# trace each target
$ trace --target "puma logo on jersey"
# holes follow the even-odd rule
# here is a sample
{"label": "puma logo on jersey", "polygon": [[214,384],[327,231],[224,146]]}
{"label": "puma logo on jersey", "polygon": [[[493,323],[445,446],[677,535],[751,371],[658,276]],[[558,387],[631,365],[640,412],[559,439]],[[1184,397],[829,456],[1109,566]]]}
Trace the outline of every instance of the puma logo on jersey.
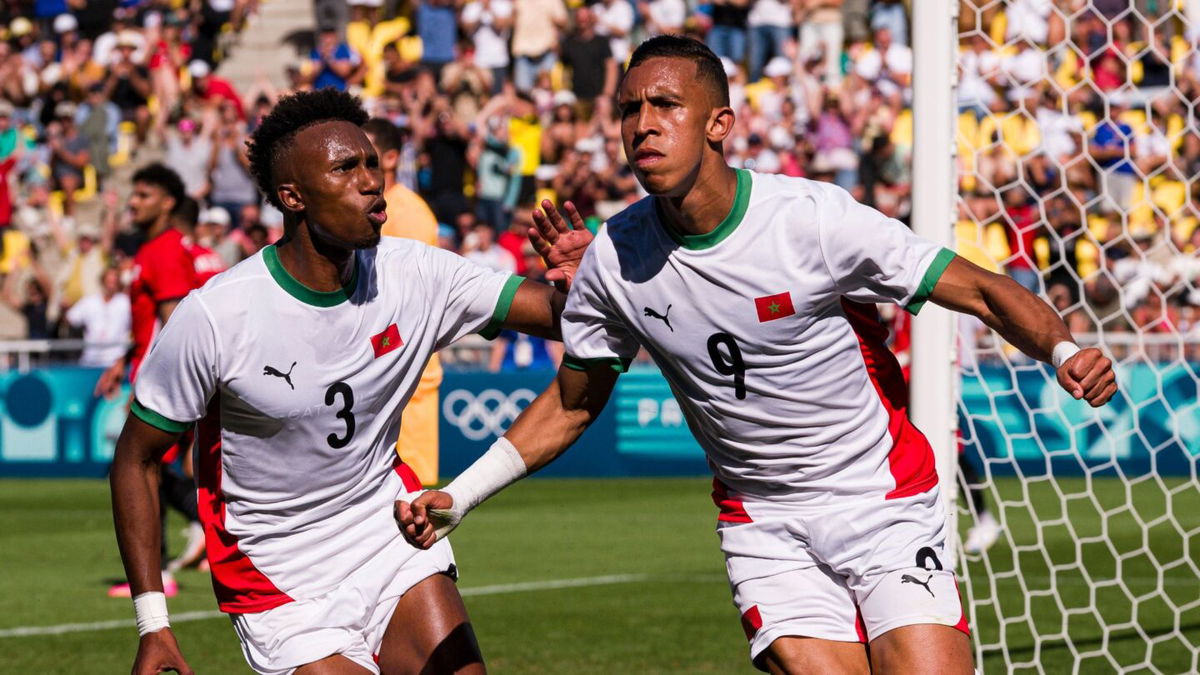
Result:
{"label": "puma logo on jersey", "polygon": [[286,374],[269,365],[264,366],[263,375],[268,375],[278,377],[284,379],[292,390],[295,390],[290,376],[297,362],[294,361]]}
{"label": "puma logo on jersey", "polygon": [[644,307],[644,316],[658,319],[663,321],[671,332],[673,332],[673,328],[670,323],[668,316],[672,306],[669,304],[664,314],[661,315],[650,307]]}
{"label": "puma logo on jersey", "polygon": [[904,574],[901,578],[901,584],[910,583],[919,585],[925,588],[930,593],[931,597],[936,597],[932,590],[930,589],[929,584],[932,579],[932,574],[925,581],[921,581],[912,575]]}

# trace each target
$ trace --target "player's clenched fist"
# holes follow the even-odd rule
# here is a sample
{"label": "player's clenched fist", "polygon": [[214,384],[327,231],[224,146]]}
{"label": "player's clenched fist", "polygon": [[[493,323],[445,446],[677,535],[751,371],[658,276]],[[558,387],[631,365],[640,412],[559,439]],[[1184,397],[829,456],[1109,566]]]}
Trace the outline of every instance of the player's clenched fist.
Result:
{"label": "player's clenched fist", "polygon": [[395,501],[394,516],[403,535],[408,542],[417,548],[428,549],[438,540],[446,537],[460,522],[464,514],[455,508],[454,500],[449,494],[435,489],[423,493],[411,503],[401,500]]}
{"label": "player's clenched fist", "polygon": [[145,634],[140,640],[139,647],[132,671],[133,675],[151,675],[164,672],[176,672],[182,675],[193,675],[194,671],[188,666],[179,649],[178,644],[172,631],[168,628]]}
{"label": "player's clenched fist", "polygon": [[1057,377],[1061,386],[1076,399],[1086,400],[1092,407],[1099,407],[1108,402],[1117,390],[1116,379],[1111,360],[1105,357],[1099,349],[1087,348],[1080,351],[1066,361],[1057,369]]}

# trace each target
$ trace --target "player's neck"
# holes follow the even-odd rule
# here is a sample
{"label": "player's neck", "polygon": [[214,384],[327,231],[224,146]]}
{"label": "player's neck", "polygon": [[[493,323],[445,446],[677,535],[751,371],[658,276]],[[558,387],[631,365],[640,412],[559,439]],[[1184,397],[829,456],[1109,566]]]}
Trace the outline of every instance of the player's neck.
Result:
{"label": "player's neck", "polygon": [[281,241],[276,244],[276,252],[279,260],[285,271],[297,281],[309,289],[320,292],[329,292],[341,289],[347,284],[353,275],[355,258],[354,251],[322,245],[308,236],[308,229],[302,222]]}
{"label": "player's neck", "polygon": [[678,197],[658,197],[659,212],[666,226],[683,235],[703,235],[713,231],[726,218],[733,206],[737,190],[737,171],[722,162],[710,170],[702,167],[693,184],[684,194]]}
{"label": "player's neck", "polygon": [[164,216],[155,220],[146,231],[146,242],[154,239],[171,228],[171,222],[169,217]]}

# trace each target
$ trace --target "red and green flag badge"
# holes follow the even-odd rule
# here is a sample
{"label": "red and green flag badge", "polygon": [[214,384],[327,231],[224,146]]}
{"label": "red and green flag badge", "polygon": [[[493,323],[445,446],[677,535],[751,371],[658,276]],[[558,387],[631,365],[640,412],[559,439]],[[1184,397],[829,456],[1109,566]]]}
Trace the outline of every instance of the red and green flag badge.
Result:
{"label": "red and green flag badge", "polygon": [[789,292],[785,292],[757,298],[754,301],[760,323],[794,315],[795,311]]}
{"label": "red and green flag badge", "polygon": [[380,333],[371,337],[370,339],[374,352],[375,359],[394,350],[402,346],[403,342],[399,333],[397,326],[393,323]]}

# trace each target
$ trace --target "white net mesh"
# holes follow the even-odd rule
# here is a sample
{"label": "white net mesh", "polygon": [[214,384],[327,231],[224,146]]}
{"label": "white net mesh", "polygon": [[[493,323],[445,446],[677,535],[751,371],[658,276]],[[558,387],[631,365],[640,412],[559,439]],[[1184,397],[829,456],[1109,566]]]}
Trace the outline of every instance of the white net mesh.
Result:
{"label": "white net mesh", "polygon": [[1051,368],[1025,358],[977,324],[961,324],[962,379],[959,412],[965,482],[978,488],[972,498],[958,500],[966,550],[961,565],[979,663],[984,672],[1133,672],[1192,673],[1200,671],[1200,404],[1196,403],[1200,371],[1200,227],[1200,122],[1200,55],[1195,48],[1200,26],[1181,0],[964,0],[960,10],[958,151],[960,220],[956,227],[957,250],[984,267],[1005,272],[1054,303],[1082,344],[1099,346],[1116,361],[1121,392],[1109,406],[1097,411],[1071,399],[1057,385]]}

